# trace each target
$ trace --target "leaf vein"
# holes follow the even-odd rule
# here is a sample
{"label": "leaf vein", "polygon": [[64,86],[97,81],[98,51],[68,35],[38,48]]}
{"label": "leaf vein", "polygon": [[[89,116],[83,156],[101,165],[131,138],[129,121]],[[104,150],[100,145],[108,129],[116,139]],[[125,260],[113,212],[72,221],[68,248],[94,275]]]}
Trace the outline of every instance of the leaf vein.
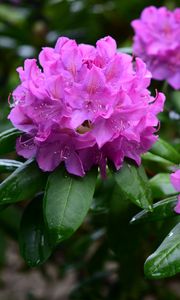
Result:
{"label": "leaf vein", "polygon": [[73,181],[72,178],[70,178],[70,182],[68,190],[66,199],[62,214],[62,219],[60,223],[60,229],[62,225],[64,220],[65,212],[68,202],[68,200],[72,186]]}
{"label": "leaf vein", "polygon": [[180,246],[180,242],[176,244],[176,245],[169,249],[170,250],[163,255],[161,257],[159,260],[156,261],[158,261],[156,265],[155,267],[154,265],[154,270],[152,267],[153,273],[157,271],[159,266],[163,261],[164,259],[168,259],[169,255],[177,248]]}

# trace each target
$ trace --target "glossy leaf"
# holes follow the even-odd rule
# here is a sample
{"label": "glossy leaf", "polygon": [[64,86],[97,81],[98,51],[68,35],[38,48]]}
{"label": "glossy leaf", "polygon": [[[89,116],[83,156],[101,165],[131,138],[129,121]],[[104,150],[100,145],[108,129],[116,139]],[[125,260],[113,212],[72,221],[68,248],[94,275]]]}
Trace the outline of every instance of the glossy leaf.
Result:
{"label": "glossy leaf", "polygon": [[161,198],[165,197],[170,196],[177,193],[173,187],[170,181],[170,175],[166,173],[159,173],[150,179],[149,182],[152,192],[154,198]]}
{"label": "glossy leaf", "polygon": [[153,279],[157,279],[169,277],[174,275],[180,272],[180,223],[178,223],[169,234],[165,239],[157,250],[150,256],[148,258],[145,263],[144,269],[145,271],[145,275],[149,278]]}
{"label": "glossy leaf", "polygon": [[7,130],[1,133],[0,134],[0,155],[2,155],[11,152],[15,150],[16,139],[21,133],[20,131],[14,128]]}
{"label": "glossy leaf", "polygon": [[7,172],[11,172],[15,170],[23,165],[23,163],[15,160],[5,159],[0,159],[0,172],[4,173]]}
{"label": "glossy leaf", "polygon": [[137,205],[142,208],[150,210],[152,209],[152,202],[151,191],[149,186],[147,177],[145,172],[143,166],[139,167],[137,167],[134,165],[128,163],[124,163],[122,168],[117,172],[114,173],[115,179],[120,188],[121,191],[124,196]]}
{"label": "glossy leaf", "polygon": [[64,170],[65,169],[61,167],[56,170],[49,176],[45,192],[44,201],[44,214],[45,220],[49,229],[50,234],[52,242],[56,244],[72,235],[75,230],[80,226],[84,219],[90,207],[94,193],[97,175],[97,171],[94,169],[89,172],[82,178],[70,175]]}
{"label": "glossy leaf", "polygon": [[51,254],[52,249],[49,242],[43,218],[43,210],[42,199],[37,197],[28,205],[23,214],[20,226],[19,238],[20,250],[23,257],[28,265],[32,267],[39,265],[43,263],[48,259]]}
{"label": "glossy leaf", "polygon": [[146,210],[141,211],[141,212],[134,216],[130,222],[132,224],[142,222],[153,221],[162,220],[166,218],[177,216],[177,215],[174,211],[174,207],[176,206],[177,202],[177,196],[173,196],[173,197],[168,198],[158,202],[153,205],[153,212],[149,212]]}
{"label": "glossy leaf", "polygon": [[34,161],[30,160],[25,163],[15,171],[0,184],[0,205],[5,204],[12,203],[20,201],[27,199],[31,199],[37,192],[39,192],[44,189],[46,182],[47,175],[40,170],[37,165]]}
{"label": "glossy leaf", "polygon": [[155,143],[150,151],[151,152],[154,154],[159,156],[163,158],[176,164],[179,164],[180,162],[180,155],[173,146],[172,146],[167,142],[160,138],[159,138],[156,143]]}

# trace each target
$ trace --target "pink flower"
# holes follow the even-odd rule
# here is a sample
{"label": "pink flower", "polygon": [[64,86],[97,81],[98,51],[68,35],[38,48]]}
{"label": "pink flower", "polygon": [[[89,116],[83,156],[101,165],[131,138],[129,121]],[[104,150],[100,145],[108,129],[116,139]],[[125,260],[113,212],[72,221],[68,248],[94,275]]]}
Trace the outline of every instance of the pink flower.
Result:
{"label": "pink flower", "polygon": [[165,98],[162,93],[157,93],[156,97],[151,96],[148,87],[152,76],[142,61],[138,57],[134,63],[131,56],[116,52],[116,42],[110,37],[105,37],[97,42],[96,47],[83,44],[78,45],[75,41],[62,36],[57,42],[54,48],[45,47],[40,53],[39,58],[41,69],[38,67],[35,59],[26,59],[24,66],[17,69],[20,76],[21,84],[13,91],[14,104],[9,117],[14,126],[25,133],[17,141],[17,153],[26,158],[35,157],[41,169],[45,171],[52,171],[60,164],[64,162],[68,172],[82,177],[94,165],[100,166],[102,176],[106,175],[106,163],[109,158],[118,170],[121,166],[125,157],[133,158],[139,166],[141,162],[140,155],[149,149],[158,137],[154,135],[158,123],[157,114],[162,111]]}
{"label": "pink flower", "polygon": [[157,8],[153,6],[151,6],[144,9],[139,20],[133,20],[131,24],[135,32],[133,49],[135,54],[143,59],[146,63],[149,70],[151,71],[153,78],[160,80],[165,80],[175,89],[180,89],[180,21],[180,9],[178,8],[173,11],[169,11],[166,7]]}
{"label": "pink flower", "polygon": [[[180,192],[180,169],[170,175],[170,180],[173,186],[177,192]],[[178,202],[175,208],[175,212],[179,213],[180,215],[180,193],[178,196]]]}

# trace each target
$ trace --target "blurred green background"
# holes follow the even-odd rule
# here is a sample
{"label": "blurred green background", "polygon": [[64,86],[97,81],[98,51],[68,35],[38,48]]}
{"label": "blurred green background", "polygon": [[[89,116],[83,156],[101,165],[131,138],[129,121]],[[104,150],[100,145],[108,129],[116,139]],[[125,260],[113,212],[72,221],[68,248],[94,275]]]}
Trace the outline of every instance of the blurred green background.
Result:
{"label": "blurred green background", "polygon": [[[32,271],[27,267],[19,256],[16,241],[19,222],[23,206],[13,207],[0,213],[0,225],[2,229],[0,233],[0,300],[6,300],[13,296],[13,300],[39,299],[56,300],[60,299],[93,300],[109,299],[116,300],[173,300],[180,299],[179,276],[172,279],[157,281],[150,281],[145,279],[143,273],[143,263],[147,256],[152,253],[176,221],[171,219],[164,223],[150,224],[132,227],[128,223],[131,217],[139,210],[132,205],[120,202],[121,199],[116,199],[117,187],[111,187],[110,181],[105,183],[107,188],[106,202],[111,199],[112,206],[110,218],[107,210],[101,205],[102,195],[95,195],[99,202],[99,207],[93,207],[84,224],[70,240],[62,243],[48,263],[44,266]],[[131,46],[133,32],[130,25],[131,20],[138,18],[143,8],[151,5],[160,6],[165,5],[171,9],[178,6],[179,1],[119,0],[110,1],[106,0],[44,0],[46,1],[36,0],[27,1],[15,0],[13,1],[0,1],[0,106],[0,132],[12,126],[7,120],[9,109],[7,102],[8,97],[18,83],[17,66],[22,65],[25,58],[37,57],[40,50],[43,46],[53,46],[59,36],[67,36],[75,39],[79,42],[95,44],[96,40],[106,35],[110,35],[116,39],[119,47]],[[179,149],[179,143],[177,121],[179,117],[180,109],[179,92],[174,92],[170,90],[167,97],[171,97],[171,102],[167,105],[165,113],[161,116],[162,122],[162,136],[169,140]],[[112,240],[107,239],[105,224],[111,233]],[[158,88],[162,89],[162,83],[153,83],[152,89]],[[109,248],[110,243],[116,254]],[[171,112],[172,118],[168,118]]]}

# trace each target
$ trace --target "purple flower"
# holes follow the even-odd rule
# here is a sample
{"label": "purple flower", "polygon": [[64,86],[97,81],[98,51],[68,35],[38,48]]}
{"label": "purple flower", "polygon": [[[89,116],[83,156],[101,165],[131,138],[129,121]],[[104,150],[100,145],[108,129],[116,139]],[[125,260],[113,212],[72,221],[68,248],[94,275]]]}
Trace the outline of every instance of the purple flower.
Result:
{"label": "purple flower", "polygon": [[174,89],[180,89],[180,9],[178,8],[173,11],[169,11],[166,7],[157,8],[153,6],[151,6],[144,9],[139,20],[133,20],[131,24],[135,32],[133,49],[135,54],[143,59],[146,63],[148,68],[151,72],[154,79],[162,80],[166,80]]}
{"label": "purple flower", "polygon": [[125,157],[133,158],[139,166],[141,162],[140,155],[150,149],[157,138],[154,134],[158,125],[157,114],[162,111],[165,98],[162,93],[157,93],[156,97],[151,96],[147,88],[150,84],[151,76],[142,60],[138,58],[133,62],[132,56],[116,52],[116,42],[110,37],[106,37],[98,41],[95,47],[83,44],[78,45],[75,41],[61,36],[57,42],[54,48],[45,47],[40,53],[39,58],[41,68],[38,67],[35,59],[29,59],[25,60],[24,68],[18,68],[21,84],[13,91],[14,104],[9,117],[14,126],[25,133],[17,141],[17,153],[26,158],[35,157],[41,169],[45,171],[52,171],[63,161],[68,172],[82,177],[94,165],[99,165],[102,176],[106,176],[106,165],[107,159],[112,160],[117,170],[121,167]]}
{"label": "purple flower", "polygon": [[[173,186],[177,192],[180,192],[180,169],[170,175],[170,180]],[[178,196],[178,202],[175,208],[175,212],[179,213],[180,215],[180,193]]]}

